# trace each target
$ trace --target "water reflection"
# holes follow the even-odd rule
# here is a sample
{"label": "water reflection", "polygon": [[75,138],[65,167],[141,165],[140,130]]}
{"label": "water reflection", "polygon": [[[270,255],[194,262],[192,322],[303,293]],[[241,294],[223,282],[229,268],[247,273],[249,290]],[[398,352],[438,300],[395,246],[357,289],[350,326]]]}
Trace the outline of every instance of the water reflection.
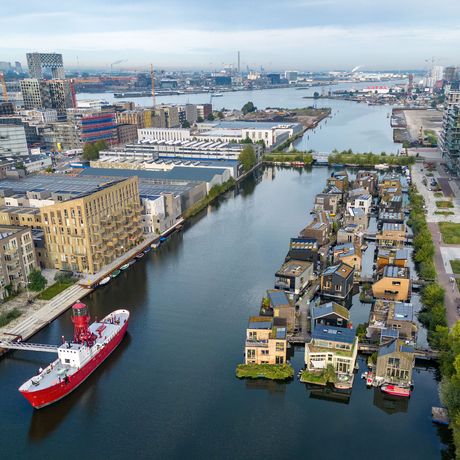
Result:
{"label": "water reflection", "polygon": [[264,379],[245,379],[245,388],[248,390],[262,390],[267,392],[268,394],[280,396],[281,394],[284,397],[286,393],[286,389],[290,382],[284,383],[280,383],[272,380]]}
{"label": "water reflection", "polygon": [[351,396],[351,390],[341,390],[337,389],[331,384],[324,386],[313,385],[309,384],[305,384],[305,387],[310,398],[315,399],[319,399],[328,401],[333,402],[345,404],[349,404]]}
{"label": "water reflection", "polygon": [[108,359],[98,368],[94,372],[91,376],[69,395],[57,403],[32,412],[29,427],[28,436],[29,440],[35,443],[39,442],[45,439],[52,433],[59,428],[68,415],[76,405],[83,407],[90,417],[95,411],[100,398],[100,392],[102,388],[104,374],[110,373],[112,369],[115,369],[122,354],[126,352],[131,342],[131,338],[128,332],[118,347],[112,353]]}
{"label": "water reflection", "polygon": [[406,413],[409,407],[409,398],[403,398],[393,397],[384,393],[378,388],[374,388],[368,391],[374,391],[374,396],[373,401],[374,405],[386,413],[390,415],[401,412]]}

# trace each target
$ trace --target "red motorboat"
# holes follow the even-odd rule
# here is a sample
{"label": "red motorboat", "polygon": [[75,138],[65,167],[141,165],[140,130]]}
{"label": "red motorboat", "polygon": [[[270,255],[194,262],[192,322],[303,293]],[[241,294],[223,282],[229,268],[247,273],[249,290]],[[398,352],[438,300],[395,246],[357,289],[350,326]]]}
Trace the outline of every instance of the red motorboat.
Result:
{"label": "red motorboat", "polygon": [[85,381],[98,366],[106,359],[122,340],[127,330],[130,312],[123,309],[113,311],[101,321],[96,321],[89,325],[90,319],[87,305],[77,302],[72,308],[72,321],[74,325],[74,340],[70,342],[65,342],[56,349],[59,358],[23,384],[19,389],[21,393],[31,404],[35,408],[41,408],[51,404],[63,398]]}
{"label": "red motorboat", "polygon": [[381,390],[387,394],[394,396],[407,398],[410,397],[411,393],[409,388],[406,388],[395,385],[382,385]]}

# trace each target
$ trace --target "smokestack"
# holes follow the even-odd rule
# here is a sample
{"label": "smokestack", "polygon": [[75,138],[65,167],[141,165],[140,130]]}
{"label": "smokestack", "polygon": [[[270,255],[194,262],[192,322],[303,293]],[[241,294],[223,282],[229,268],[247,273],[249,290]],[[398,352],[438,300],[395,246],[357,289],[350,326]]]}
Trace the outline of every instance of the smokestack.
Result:
{"label": "smokestack", "polygon": [[240,73],[240,51],[238,51],[238,73]]}

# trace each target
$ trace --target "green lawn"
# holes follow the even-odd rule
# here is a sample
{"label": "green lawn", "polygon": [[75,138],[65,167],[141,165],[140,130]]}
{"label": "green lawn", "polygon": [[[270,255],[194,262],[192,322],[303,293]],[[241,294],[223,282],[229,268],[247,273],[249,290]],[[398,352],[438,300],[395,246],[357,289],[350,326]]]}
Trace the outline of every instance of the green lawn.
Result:
{"label": "green lawn", "polygon": [[444,196],[443,192],[434,192],[434,196],[437,198],[443,198]]}
{"label": "green lawn", "polygon": [[454,206],[452,202],[447,200],[440,200],[436,201],[436,206],[439,208],[453,208]]}
{"label": "green lawn", "polygon": [[434,214],[437,215],[445,215],[443,216],[453,215],[456,213],[452,211],[435,211]]}
{"label": "green lawn", "polygon": [[458,259],[454,259],[456,260],[451,260],[450,262],[452,269],[452,271],[456,274],[460,274],[460,260]]}
{"label": "green lawn", "polygon": [[456,223],[445,222],[441,222],[438,224],[441,233],[443,242],[447,244],[460,244],[460,224]]}
{"label": "green lawn", "polygon": [[74,284],[73,280],[70,282],[57,282],[44,290],[39,294],[37,298],[41,300],[49,300],[51,299],[66,289]]}
{"label": "green lawn", "polygon": [[274,380],[285,380],[293,378],[294,374],[294,370],[290,364],[239,364],[236,369],[236,376],[239,378],[252,378],[250,379],[264,378]]}
{"label": "green lawn", "polygon": [[328,382],[333,383],[336,381],[336,377],[335,372],[332,366],[328,366],[328,368],[321,371],[316,372],[312,372],[304,369],[301,373],[300,381],[304,383],[309,383],[321,385],[326,385]]}
{"label": "green lawn", "polygon": [[21,312],[16,308],[14,308],[14,309],[0,314],[0,327],[4,327],[5,326],[12,321],[20,316],[21,316]]}

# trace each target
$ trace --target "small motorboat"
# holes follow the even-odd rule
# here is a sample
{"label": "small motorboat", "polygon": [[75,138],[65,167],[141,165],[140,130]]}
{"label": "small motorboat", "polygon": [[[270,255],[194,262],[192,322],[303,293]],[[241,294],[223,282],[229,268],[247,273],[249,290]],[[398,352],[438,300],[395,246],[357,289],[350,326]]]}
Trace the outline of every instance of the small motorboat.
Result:
{"label": "small motorboat", "polygon": [[368,372],[366,378],[366,385],[367,387],[371,387],[373,385],[374,381],[374,377],[372,373],[373,372]]}
{"label": "small motorboat", "polygon": [[111,278],[110,276],[106,276],[108,277],[104,277],[98,284],[99,286],[103,286],[110,282]]}
{"label": "small motorboat", "polygon": [[157,249],[160,245],[160,244],[159,242],[155,242],[151,244],[151,246],[153,249]]}
{"label": "small motorboat", "polygon": [[160,237],[160,243],[163,242],[167,241],[167,237]]}
{"label": "small motorboat", "polygon": [[120,267],[121,270],[125,270],[129,268],[130,267],[130,263],[126,263]]}
{"label": "small motorboat", "polygon": [[145,254],[149,253],[151,251],[151,247],[148,247],[144,249],[143,252]]}
{"label": "small motorboat", "polygon": [[145,253],[142,252],[138,253],[135,257],[138,259],[142,259],[140,258],[144,257],[144,254]]}
{"label": "small motorboat", "polygon": [[121,271],[121,270],[118,269],[116,270],[113,272],[112,272],[110,276],[112,277],[110,278],[115,278],[120,275]]}
{"label": "small motorboat", "polygon": [[382,392],[383,392],[390,395],[400,397],[406,397],[406,398],[410,397],[411,393],[411,392],[409,388],[405,388],[395,385],[383,385],[381,388]]}

